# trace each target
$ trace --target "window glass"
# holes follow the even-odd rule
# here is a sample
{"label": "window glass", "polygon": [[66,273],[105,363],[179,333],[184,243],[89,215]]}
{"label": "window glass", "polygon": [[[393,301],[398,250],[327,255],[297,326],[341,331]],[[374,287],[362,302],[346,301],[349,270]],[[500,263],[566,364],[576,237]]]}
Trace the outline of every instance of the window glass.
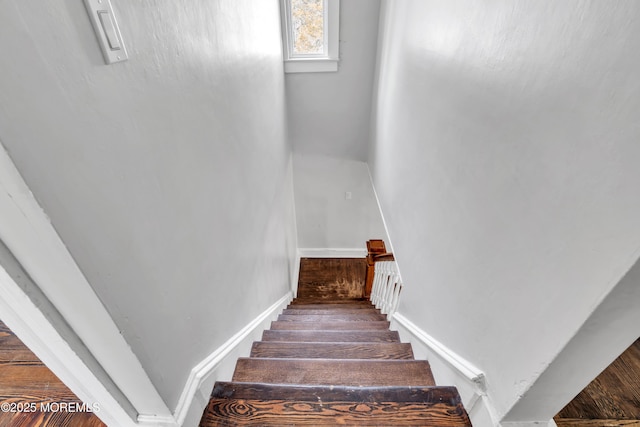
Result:
{"label": "window glass", "polygon": [[324,20],[324,0],[291,0],[291,20],[293,35],[293,55],[321,55],[325,53]]}

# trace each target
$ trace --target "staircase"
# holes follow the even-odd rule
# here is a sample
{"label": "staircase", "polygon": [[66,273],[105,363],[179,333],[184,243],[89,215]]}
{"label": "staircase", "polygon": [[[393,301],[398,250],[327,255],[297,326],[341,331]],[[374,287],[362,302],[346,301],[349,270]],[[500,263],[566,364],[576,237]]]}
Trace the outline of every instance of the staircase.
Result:
{"label": "staircase", "polygon": [[400,342],[398,331],[389,331],[389,321],[370,302],[357,295],[344,295],[344,288],[354,289],[353,283],[335,282],[333,288],[317,282],[303,283],[304,267],[303,263],[297,297],[263,334],[262,340],[254,343],[249,357],[238,359],[232,381],[216,383],[199,427],[235,426],[471,426],[470,421],[462,405],[456,387],[436,387],[428,361],[414,359],[411,345]]}

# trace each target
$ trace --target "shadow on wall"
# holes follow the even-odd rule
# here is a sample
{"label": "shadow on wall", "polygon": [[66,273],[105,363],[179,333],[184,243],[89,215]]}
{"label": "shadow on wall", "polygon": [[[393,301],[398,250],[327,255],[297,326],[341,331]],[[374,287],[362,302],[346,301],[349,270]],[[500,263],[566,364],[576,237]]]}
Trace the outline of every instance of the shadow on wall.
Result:
{"label": "shadow on wall", "polygon": [[364,242],[373,236],[387,240],[386,232],[371,181],[367,164],[363,162],[311,155],[294,154],[294,185],[299,248],[352,249],[362,250]]}

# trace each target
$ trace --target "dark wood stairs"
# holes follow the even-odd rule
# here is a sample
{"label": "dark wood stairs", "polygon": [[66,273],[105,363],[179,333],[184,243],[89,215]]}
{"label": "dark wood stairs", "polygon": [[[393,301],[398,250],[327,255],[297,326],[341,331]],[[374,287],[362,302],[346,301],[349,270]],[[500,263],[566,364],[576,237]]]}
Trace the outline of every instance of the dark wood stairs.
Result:
{"label": "dark wood stairs", "polygon": [[389,331],[389,321],[370,302],[359,298],[345,298],[341,295],[335,299],[319,298],[300,298],[293,301],[263,334],[262,340],[254,343],[249,357],[239,359],[231,382],[217,382],[199,427],[236,426],[434,426],[450,427],[471,425],[456,388],[436,386],[428,362],[423,360],[415,360],[410,344],[401,343],[397,331]]}

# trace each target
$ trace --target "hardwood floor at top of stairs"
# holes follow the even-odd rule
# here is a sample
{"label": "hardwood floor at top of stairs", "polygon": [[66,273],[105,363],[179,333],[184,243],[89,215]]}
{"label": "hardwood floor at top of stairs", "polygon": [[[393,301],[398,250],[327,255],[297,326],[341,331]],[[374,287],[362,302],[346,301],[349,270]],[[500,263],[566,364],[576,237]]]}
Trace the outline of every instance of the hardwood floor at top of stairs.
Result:
{"label": "hardwood floor at top of stairs", "polygon": [[363,298],[367,264],[365,258],[302,258],[300,262],[300,269],[298,287],[298,298],[315,299],[322,301],[329,300],[343,301],[356,298]]}

